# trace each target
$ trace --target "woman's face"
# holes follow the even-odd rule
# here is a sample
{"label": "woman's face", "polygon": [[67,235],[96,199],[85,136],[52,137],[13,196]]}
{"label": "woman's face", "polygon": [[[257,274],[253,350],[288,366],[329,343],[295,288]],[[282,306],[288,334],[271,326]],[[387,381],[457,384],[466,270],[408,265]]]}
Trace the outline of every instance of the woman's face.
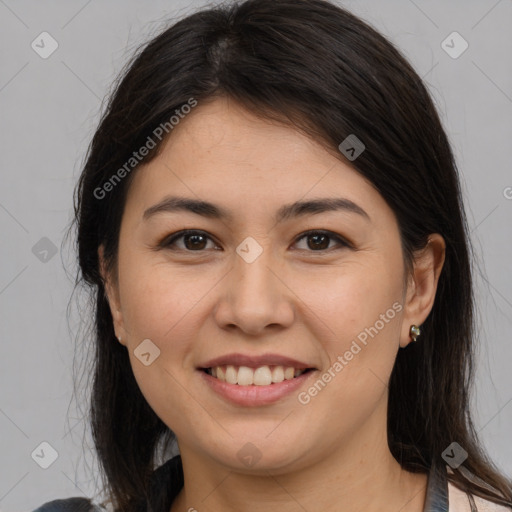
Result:
{"label": "woman's face", "polygon": [[[137,383],[154,412],[176,433],[181,451],[238,471],[274,470],[275,474],[356,449],[355,438],[385,441],[388,381],[399,347],[408,344],[410,323],[420,324],[429,312],[409,307],[398,227],[393,213],[378,192],[357,172],[296,130],[261,120],[224,98],[210,103],[200,104],[176,126],[158,158],[138,169],[129,191],[121,225],[117,282],[112,281],[108,289],[116,332],[126,346]],[[213,204],[193,211],[172,206],[171,197]],[[339,201],[337,209],[289,206],[312,201]],[[197,233],[172,240],[172,234],[189,229]],[[295,378],[291,369],[312,369]],[[203,371],[212,366],[217,378]]]}

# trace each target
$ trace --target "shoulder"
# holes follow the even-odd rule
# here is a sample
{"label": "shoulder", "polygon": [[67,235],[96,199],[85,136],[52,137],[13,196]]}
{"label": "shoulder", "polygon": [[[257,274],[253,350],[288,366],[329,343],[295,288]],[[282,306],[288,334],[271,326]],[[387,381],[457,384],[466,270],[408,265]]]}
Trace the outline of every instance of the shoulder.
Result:
{"label": "shoulder", "polygon": [[[449,512],[471,512],[471,504],[468,495],[450,482],[448,483],[449,499]],[[478,512],[511,512],[511,508],[493,502],[474,495],[473,496]]]}
{"label": "shoulder", "polygon": [[[184,480],[181,459],[181,455],[176,455],[154,471],[151,480],[151,491],[150,489],[151,503],[150,510],[169,510],[172,502],[183,486]],[[112,504],[108,503],[104,506],[93,503],[90,498],[80,497],[73,497],[69,498],[53,500],[45,503],[31,512],[114,512]],[[141,511],[146,511],[148,507],[145,502],[141,506]]]}
{"label": "shoulder", "polygon": [[70,497],[72,498],[58,499],[47,502],[37,508],[32,512],[105,512],[106,509],[96,504],[92,503],[90,499],[82,497]]}

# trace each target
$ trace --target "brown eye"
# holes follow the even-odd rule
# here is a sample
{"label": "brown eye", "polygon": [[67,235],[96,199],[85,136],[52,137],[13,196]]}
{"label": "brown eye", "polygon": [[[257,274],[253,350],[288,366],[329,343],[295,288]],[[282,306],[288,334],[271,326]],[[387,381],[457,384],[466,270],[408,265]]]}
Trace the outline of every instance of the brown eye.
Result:
{"label": "brown eye", "polygon": [[186,248],[190,250],[203,249],[205,248],[205,243],[206,237],[201,234],[188,234],[183,236],[184,244]]}
{"label": "brown eye", "polygon": [[[193,252],[199,252],[205,250],[207,245],[207,241],[212,239],[201,231],[194,231],[183,231],[172,236],[172,237],[165,240],[160,245],[165,248],[169,248],[172,250],[181,250]],[[179,240],[183,240],[183,244],[181,247],[175,243]]]}
{"label": "brown eye", "polygon": [[325,231],[311,231],[300,236],[297,240],[297,242],[303,239],[307,239],[307,249],[316,252],[324,251],[329,249],[330,241],[335,240],[338,245],[344,247],[349,247],[349,244],[343,239],[339,236],[331,232]]}
{"label": "brown eye", "polygon": [[[213,239],[204,232],[195,230],[186,230],[174,234],[162,241],[159,245],[159,247],[173,251],[202,252],[208,249],[208,240],[213,243]],[[337,234],[327,231],[315,231],[310,231],[301,235],[296,241],[296,243],[307,238],[307,247],[300,249],[312,252],[323,252],[338,247],[338,248],[351,247],[350,244]],[[330,246],[333,240],[335,243],[334,247]],[[214,244],[211,248],[215,249],[218,247]],[[181,244],[177,243],[182,240]]]}

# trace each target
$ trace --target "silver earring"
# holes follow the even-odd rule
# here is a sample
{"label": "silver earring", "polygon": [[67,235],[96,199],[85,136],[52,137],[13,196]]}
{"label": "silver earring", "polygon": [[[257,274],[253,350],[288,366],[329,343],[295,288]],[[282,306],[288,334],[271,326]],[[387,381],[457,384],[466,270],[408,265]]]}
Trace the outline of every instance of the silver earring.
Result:
{"label": "silver earring", "polygon": [[411,337],[413,342],[417,342],[416,341],[419,335],[420,337],[421,332],[420,328],[416,325],[414,324],[410,326],[410,333],[409,333]]}

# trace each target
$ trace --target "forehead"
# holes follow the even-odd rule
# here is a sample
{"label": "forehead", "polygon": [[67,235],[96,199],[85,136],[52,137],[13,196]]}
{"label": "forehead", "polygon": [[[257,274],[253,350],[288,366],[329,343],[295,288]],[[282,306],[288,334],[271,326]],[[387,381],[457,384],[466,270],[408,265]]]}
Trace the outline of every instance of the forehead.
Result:
{"label": "forehead", "polygon": [[175,127],[165,144],[164,150],[168,155],[173,154],[174,160],[182,159],[187,161],[208,162],[216,159],[246,168],[251,167],[256,171],[280,167],[288,170],[293,163],[298,172],[305,166],[298,165],[301,160],[310,163],[315,163],[319,166],[333,158],[321,144],[316,142],[293,126],[257,116],[230,98],[222,97],[198,106]]}
{"label": "forehead", "polygon": [[204,104],[200,104],[176,125],[156,158],[138,170],[131,185],[128,200],[133,199],[143,204],[144,210],[160,201],[167,195],[192,197],[221,203],[229,210],[237,213],[262,211],[274,214],[278,207],[298,200],[319,197],[346,198],[356,203],[366,205],[365,209],[371,217],[371,212],[387,205],[372,185],[350,166],[327,150],[320,144],[293,127],[257,117],[233,101],[226,98],[219,98]]}

